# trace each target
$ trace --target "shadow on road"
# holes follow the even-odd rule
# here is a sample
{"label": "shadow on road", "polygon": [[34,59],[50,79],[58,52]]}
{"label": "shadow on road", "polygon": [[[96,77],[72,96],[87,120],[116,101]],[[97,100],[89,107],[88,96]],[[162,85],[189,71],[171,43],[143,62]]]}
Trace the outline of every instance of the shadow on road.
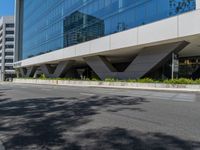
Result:
{"label": "shadow on road", "polygon": [[76,141],[77,142],[69,143],[65,148],[66,150],[70,149],[83,150],[81,149],[88,150],[141,150],[188,150],[199,149],[200,147],[200,143],[198,143],[190,141],[185,141],[173,136],[170,136],[159,133],[146,133],[146,134],[136,131],[132,130],[130,131],[125,129],[119,128],[100,128],[102,129],[94,130],[89,130],[74,137],[74,141]]}
{"label": "shadow on road", "polygon": [[75,97],[69,98],[57,97],[37,98],[33,99],[11,100],[8,99],[0,100],[0,137],[3,137],[4,146],[9,150],[60,150],[64,149],[69,150],[166,150],[180,149],[189,150],[200,148],[200,143],[196,143],[191,141],[185,141],[173,136],[169,136],[159,133],[146,133],[146,134],[131,130],[131,131],[125,129],[112,127],[96,129],[97,130],[88,130],[77,132],[72,132],[77,128],[92,121],[91,117],[96,114],[100,113],[101,109],[105,109],[113,113],[127,109],[131,111],[146,111],[136,107],[148,102],[148,101],[142,98],[136,98],[124,96],[91,96],[93,97],[78,99]]}

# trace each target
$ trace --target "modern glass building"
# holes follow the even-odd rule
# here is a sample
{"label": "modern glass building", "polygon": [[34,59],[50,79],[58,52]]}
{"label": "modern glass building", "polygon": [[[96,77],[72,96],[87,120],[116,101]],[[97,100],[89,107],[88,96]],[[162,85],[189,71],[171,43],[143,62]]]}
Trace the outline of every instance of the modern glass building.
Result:
{"label": "modern glass building", "polygon": [[[139,78],[147,76],[158,77],[168,77],[173,74],[171,71],[177,70],[175,59],[171,59],[172,53],[175,57],[192,42],[186,38],[195,34],[187,35],[182,35],[180,30],[182,24],[186,26],[186,22],[179,22],[181,17],[191,15],[199,9],[199,0],[33,0],[16,0],[16,25],[17,37],[16,47],[17,51],[16,60],[16,67],[22,69],[22,75],[37,76],[38,72],[42,72],[48,76],[75,76],[79,77],[84,75],[88,77],[95,75],[103,79],[107,77],[126,78]],[[140,63],[145,59],[149,60],[151,63],[146,62]],[[187,28],[193,28],[193,24],[189,24]],[[189,57],[187,50],[184,57]],[[152,64],[148,66],[144,63]],[[148,53],[149,58],[145,57]],[[184,40],[181,36],[186,37]],[[151,58],[155,55],[155,59]]]}

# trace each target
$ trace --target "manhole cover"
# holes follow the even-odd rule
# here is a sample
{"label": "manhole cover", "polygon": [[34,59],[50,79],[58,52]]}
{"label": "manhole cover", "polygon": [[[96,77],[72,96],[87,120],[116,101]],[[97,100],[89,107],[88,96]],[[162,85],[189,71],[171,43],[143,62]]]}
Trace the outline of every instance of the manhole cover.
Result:
{"label": "manhole cover", "polygon": [[5,150],[5,147],[4,147],[2,142],[0,140],[0,150]]}

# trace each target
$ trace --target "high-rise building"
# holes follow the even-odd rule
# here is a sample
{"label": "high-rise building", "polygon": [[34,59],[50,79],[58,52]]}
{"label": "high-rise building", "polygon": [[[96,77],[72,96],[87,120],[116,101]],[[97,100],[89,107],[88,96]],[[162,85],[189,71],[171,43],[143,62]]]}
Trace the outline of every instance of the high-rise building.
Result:
{"label": "high-rise building", "polygon": [[0,17],[0,80],[3,81],[10,78],[13,78],[15,74],[15,69],[13,68],[14,56],[14,43],[15,45],[14,38],[14,17],[12,16],[3,16],[5,17]]}
{"label": "high-rise building", "polygon": [[101,79],[109,78],[128,79],[136,79],[145,77],[158,78],[185,77],[196,78],[200,78],[200,0],[33,0],[16,0],[16,44],[15,67],[21,70],[21,76],[36,77],[43,73],[48,77],[89,77],[87,78],[98,77]]}

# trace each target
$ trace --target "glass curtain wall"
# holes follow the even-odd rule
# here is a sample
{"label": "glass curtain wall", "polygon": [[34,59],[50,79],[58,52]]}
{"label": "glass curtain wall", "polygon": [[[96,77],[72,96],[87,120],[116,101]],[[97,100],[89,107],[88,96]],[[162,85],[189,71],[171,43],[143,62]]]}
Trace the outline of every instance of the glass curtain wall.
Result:
{"label": "glass curtain wall", "polygon": [[28,58],[66,47],[115,33],[150,23],[159,20],[195,9],[195,0],[24,0],[23,7],[23,26],[22,49],[22,59]]}

